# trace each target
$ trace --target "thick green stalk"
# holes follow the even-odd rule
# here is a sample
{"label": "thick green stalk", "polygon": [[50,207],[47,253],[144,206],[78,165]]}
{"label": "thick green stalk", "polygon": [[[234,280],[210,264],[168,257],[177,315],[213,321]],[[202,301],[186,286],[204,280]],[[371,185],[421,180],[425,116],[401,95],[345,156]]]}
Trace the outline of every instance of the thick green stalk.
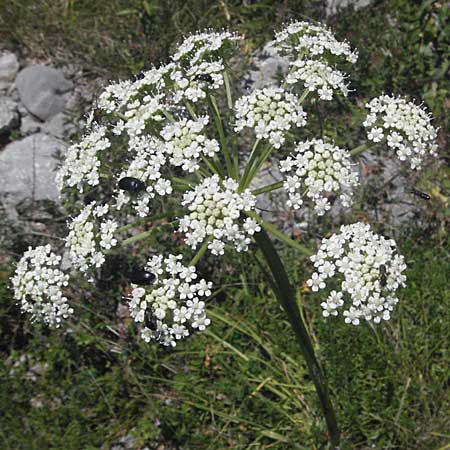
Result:
{"label": "thick green stalk", "polygon": [[350,155],[355,156],[360,154],[367,150],[373,146],[373,145],[374,144],[364,143],[355,148],[350,151]]}
{"label": "thick green stalk", "polygon": [[295,298],[295,292],[291,285],[283,264],[275,248],[266,232],[262,229],[259,233],[255,233],[254,238],[262,253],[269,267],[273,277],[274,292],[278,301],[286,313],[288,319],[295,334],[308,367],[310,376],[313,380],[327,425],[330,440],[334,450],[339,449],[340,437],[340,433],[331,401],[327,384],[323,371],[317,359],[311,339],[303,320]]}

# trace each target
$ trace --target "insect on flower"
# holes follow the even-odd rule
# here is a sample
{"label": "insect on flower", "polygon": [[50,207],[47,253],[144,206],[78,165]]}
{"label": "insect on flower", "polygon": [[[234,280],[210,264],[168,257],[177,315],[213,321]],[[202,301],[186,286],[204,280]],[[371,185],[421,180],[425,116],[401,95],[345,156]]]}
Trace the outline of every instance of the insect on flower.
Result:
{"label": "insect on flower", "polygon": [[194,80],[198,81],[202,81],[208,83],[213,83],[213,79],[211,75],[207,74],[199,74],[194,77]]}
{"label": "insect on flower", "polygon": [[146,190],[146,184],[142,181],[132,177],[124,177],[119,180],[118,184],[119,188],[128,192],[136,194],[138,193]]}
{"label": "insect on flower", "polygon": [[384,265],[380,265],[379,272],[380,270],[380,275],[379,279],[380,285],[381,287],[385,287],[387,283],[387,273],[386,266]]}
{"label": "insect on flower", "polygon": [[417,196],[424,200],[429,200],[431,199],[430,195],[421,191],[417,190],[413,188],[412,188],[411,192],[412,194]]}
{"label": "insect on flower", "polygon": [[147,309],[147,310],[144,317],[144,326],[148,328],[153,331],[157,331],[157,319],[155,315],[153,314],[153,310],[151,309]]}
{"label": "insect on flower", "polygon": [[129,280],[134,284],[141,285],[149,285],[153,284],[156,279],[156,276],[151,272],[150,272],[143,270],[139,269],[131,272],[128,275]]}

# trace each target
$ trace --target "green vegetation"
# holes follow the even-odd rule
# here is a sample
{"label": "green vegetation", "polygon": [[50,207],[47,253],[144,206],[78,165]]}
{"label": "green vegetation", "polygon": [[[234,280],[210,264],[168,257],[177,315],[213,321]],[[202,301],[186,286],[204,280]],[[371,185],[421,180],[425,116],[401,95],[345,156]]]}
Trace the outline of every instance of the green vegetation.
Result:
{"label": "green vegetation", "polygon": [[[218,286],[209,306],[213,324],[207,331],[179,344],[174,352],[144,343],[119,304],[125,284],[120,275],[127,258],[110,261],[97,287],[80,292],[75,319],[57,332],[31,325],[13,303],[8,285],[14,259],[29,245],[43,244],[38,237],[20,235],[2,220],[0,272],[0,447],[7,449],[108,449],[123,436],[134,436],[134,449],[326,449],[325,425],[321,417],[314,388],[287,321],[249,255],[226,255],[219,273],[212,260],[204,262],[199,269]],[[350,327],[339,320],[323,320],[318,298],[305,289],[305,261],[292,251],[282,253],[320,357],[326,370],[343,435],[343,449],[449,450],[450,296],[448,285],[450,262],[448,229],[450,184],[447,166],[432,165],[413,183],[433,194],[417,223],[394,233],[408,265],[408,281],[392,320],[379,326]],[[128,76],[167,57],[170,47],[186,33],[205,27],[227,27],[245,33],[250,39],[249,53],[270,37],[274,27],[291,18],[323,18],[322,2],[302,1],[111,0],[107,1],[43,0],[0,0],[0,41],[30,57],[47,58],[58,64],[76,63],[89,75],[110,78]],[[348,10],[331,20],[331,26],[360,50],[360,61],[351,79],[360,103],[384,91],[423,97],[442,129],[440,138],[443,149],[447,141],[449,94],[449,9],[443,1],[378,0],[369,12]],[[343,129],[332,129],[333,119],[325,124],[326,132],[353,145],[358,142],[358,131],[348,136],[348,127],[356,130],[359,119],[348,102],[326,113],[353,118]],[[328,224],[316,224],[304,239],[328,231]],[[177,245],[167,230],[162,246]],[[362,207],[354,213],[365,218]],[[152,246],[164,237],[155,236]]]}

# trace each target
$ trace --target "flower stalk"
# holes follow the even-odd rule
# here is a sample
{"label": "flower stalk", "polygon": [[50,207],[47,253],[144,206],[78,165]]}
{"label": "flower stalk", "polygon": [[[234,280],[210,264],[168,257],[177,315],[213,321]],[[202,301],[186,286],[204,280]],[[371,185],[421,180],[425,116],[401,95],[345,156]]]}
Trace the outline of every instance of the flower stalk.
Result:
{"label": "flower stalk", "polygon": [[340,433],[325,377],[322,369],[316,356],[312,342],[299,310],[295,297],[295,293],[282,262],[273,244],[265,231],[261,230],[260,232],[255,234],[254,238],[268,265],[273,278],[272,286],[276,297],[285,312],[298,341],[299,345],[308,367],[309,373],[314,383],[327,426],[330,440],[333,449],[338,450],[340,441]]}

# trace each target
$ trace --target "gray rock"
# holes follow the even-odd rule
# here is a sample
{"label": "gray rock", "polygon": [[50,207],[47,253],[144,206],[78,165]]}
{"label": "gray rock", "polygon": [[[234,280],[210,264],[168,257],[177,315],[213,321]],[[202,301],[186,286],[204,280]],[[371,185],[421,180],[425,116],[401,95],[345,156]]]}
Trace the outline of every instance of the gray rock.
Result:
{"label": "gray rock", "polygon": [[19,69],[19,63],[14,53],[3,53],[0,57],[0,90],[7,89],[14,80]]}
{"label": "gray rock", "polygon": [[287,57],[280,56],[275,48],[270,41],[265,45],[263,49],[255,54],[253,58],[253,63],[254,69],[250,70],[245,82],[246,87],[252,89],[259,89],[275,83],[277,79],[277,75],[281,72],[286,72],[289,65],[289,61]]}
{"label": "gray rock", "polygon": [[33,114],[40,119],[45,121],[65,109],[67,98],[63,95],[72,89],[72,83],[66,79],[61,71],[50,67],[42,66],[32,66],[24,69],[17,76],[16,83],[20,99],[29,112]]}
{"label": "gray rock", "polygon": [[55,181],[55,169],[58,161],[52,156],[58,150],[63,150],[67,149],[67,144],[51,136],[42,133],[38,133],[14,142],[6,146],[0,154],[0,199],[5,205],[14,206],[26,199],[58,201],[58,192]]}
{"label": "gray rock", "polygon": [[42,130],[47,133],[58,138],[65,138],[75,133],[75,128],[70,122],[70,118],[63,112],[58,114],[53,117],[48,121],[43,124]]}
{"label": "gray rock", "polygon": [[367,6],[371,3],[371,0],[327,0],[325,5],[326,13],[328,16],[336,14],[340,9],[350,6],[352,6],[357,9]]}
{"label": "gray rock", "polygon": [[20,131],[23,136],[26,136],[41,131],[41,130],[43,126],[44,122],[40,121],[32,115],[30,114],[29,114],[24,117],[22,117],[21,122]]}
{"label": "gray rock", "polygon": [[0,97],[0,134],[7,132],[13,129],[18,126],[19,122],[19,116],[16,103],[7,97]]}

